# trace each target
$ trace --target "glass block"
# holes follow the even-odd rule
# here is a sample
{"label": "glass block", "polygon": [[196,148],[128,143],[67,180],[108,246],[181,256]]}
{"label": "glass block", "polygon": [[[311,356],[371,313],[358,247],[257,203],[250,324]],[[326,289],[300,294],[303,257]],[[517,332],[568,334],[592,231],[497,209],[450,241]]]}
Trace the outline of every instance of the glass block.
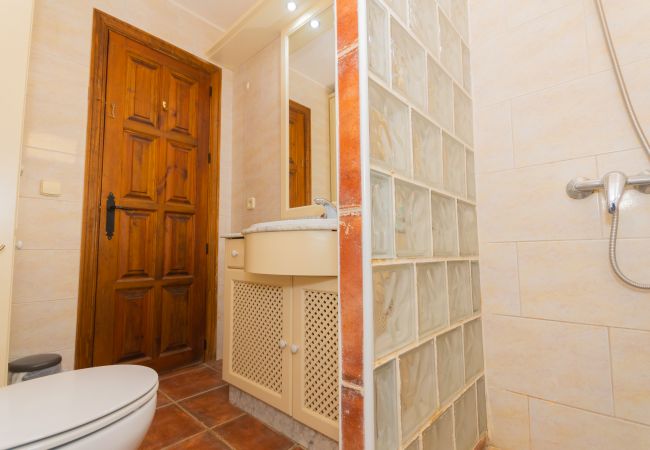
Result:
{"label": "glass block", "polygon": [[486,392],[485,383],[485,378],[483,377],[477,381],[477,398],[478,420],[479,434],[482,434],[488,431],[487,422]]}
{"label": "glass block", "polygon": [[466,196],[466,174],[465,149],[463,144],[448,134],[443,132],[442,137],[442,141],[444,160],[444,185],[447,190],[459,196]]}
{"label": "glass block", "polygon": [[371,0],[368,3],[368,57],[369,69],[378,76],[387,82],[388,78],[388,68],[389,64],[388,43],[388,27],[387,14],[386,10],[375,1]]}
{"label": "glass block", "polygon": [[405,448],[405,450],[420,450],[421,448],[419,439],[415,439],[414,441]]}
{"label": "glass block", "polygon": [[473,450],[478,440],[478,428],[477,405],[475,385],[472,385],[454,404],[456,450]]}
{"label": "glass block", "polygon": [[431,192],[431,212],[433,251],[433,256],[453,256],[458,255],[458,247],[457,212],[456,203],[454,199]]}
{"label": "glass block", "polygon": [[398,414],[395,360],[391,361],[376,369],[374,373],[375,415],[375,428],[376,448],[379,450],[393,450],[399,446],[398,425]]}
{"label": "glass block", "polygon": [[471,146],[473,143],[473,122],[472,101],[458,86],[454,85],[454,118],[455,132],[456,136]]}
{"label": "glass block", "polygon": [[476,192],[475,169],[475,165],[474,154],[471,150],[467,150],[466,155],[466,171],[467,193],[467,198],[475,202],[476,198]]}
{"label": "glass block", "polygon": [[461,327],[458,327],[440,336],[436,339],[437,351],[437,362],[436,360],[438,387],[440,404],[443,405],[452,399],[454,394],[460,390],[464,384],[464,370],[463,353],[462,332]]}
{"label": "glass block", "polygon": [[433,0],[409,0],[409,11],[410,27],[415,34],[435,57],[439,57],[440,51],[439,32],[438,15],[438,11]]}
{"label": "glass block", "polygon": [[444,262],[438,262],[434,263],[417,264],[416,268],[417,272],[418,321],[419,327],[419,335],[423,336],[446,326],[447,326],[449,318],[449,309],[447,296],[446,275],[446,266]]}
{"label": "glass block", "polygon": [[453,24],[456,29],[460,34],[467,43],[469,40],[469,32],[468,9],[468,5],[467,0],[451,0],[451,6],[450,17]]}
{"label": "glass block", "polygon": [[405,21],[407,16],[407,0],[384,0],[387,5],[391,8],[398,17]]}
{"label": "glass block", "polygon": [[429,256],[431,252],[431,221],[429,194],[427,189],[395,179],[395,232],[396,252],[398,256]]}
{"label": "glass block", "polygon": [[457,82],[462,83],[462,79],[463,75],[462,70],[462,66],[461,43],[460,36],[449,21],[443,14],[439,14],[440,37],[441,47],[441,54],[440,59],[442,64]]}
{"label": "glass block", "polygon": [[484,363],[482,328],[482,326],[480,318],[464,324],[464,345],[465,373],[466,381],[478,375],[483,371]]}
{"label": "glass block", "polygon": [[475,206],[459,201],[458,204],[458,217],[459,239],[459,248],[461,256],[473,256],[478,255],[478,242],[477,221],[476,210]]}
{"label": "glass block", "polygon": [[417,180],[435,187],[443,187],[443,162],[441,129],[413,110],[411,119],[412,123],[412,138],[414,165],[414,175]]}
{"label": "glass block", "polygon": [[371,170],[372,216],[372,252],[374,258],[391,258],[394,254],[394,238],[393,215],[392,180],[389,176]]}
{"label": "glass block", "polygon": [[423,450],[454,450],[453,409],[450,407],[429,427],[423,432],[422,436]]}
{"label": "glass block", "polygon": [[449,298],[450,319],[450,323],[453,324],[472,315],[473,311],[473,307],[471,295],[471,289],[470,266],[469,262],[465,261],[447,262]]}
{"label": "glass block", "polygon": [[435,372],[435,358],[434,341],[429,341],[401,356],[399,360],[400,382],[401,419],[402,429],[402,441],[408,441],[434,412],[437,406]]}
{"label": "glass block", "polygon": [[430,56],[428,59],[428,111],[437,123],[448,130],[453,130],[453,93],[452,80],[438,64]]}
{"label": "glass block", "polygon": [[409,175],[411,158],[410,152],[409,135],[410,130],[409,121],[409,108],[386,90],[371,80],[369,84],[370,124],[370,149],[372,162],[382,167],[404,174]]}
{"label": "glass block", "polygon": [[416,332],[415,301],[413,265],[408,264],[403,265],[385,266],[373,266],[373,289],[375,348],[376,357],[380,357],[414,340]]}
{"label": "glass block", "polygon": [[470,53],[468,47],[464,44],[462,44],[461,51],[462,56],[463,76],[463,86],[467,92],[472,92],[471,73],[471,64]]}
{"label": "glass block", "polygon": [[392,83],[393,89],[399,92],[416,105],[426,110],[426,81],[423,75],[426,70],[426,55],[424,49],[393,19],[391,22],[391,57]]}
{"label": "glass block", "polygon": [[472,294],[473,312],[475,313],[481,311],[481,296],[480,275],[479,262],[471,262],[471,272]]}

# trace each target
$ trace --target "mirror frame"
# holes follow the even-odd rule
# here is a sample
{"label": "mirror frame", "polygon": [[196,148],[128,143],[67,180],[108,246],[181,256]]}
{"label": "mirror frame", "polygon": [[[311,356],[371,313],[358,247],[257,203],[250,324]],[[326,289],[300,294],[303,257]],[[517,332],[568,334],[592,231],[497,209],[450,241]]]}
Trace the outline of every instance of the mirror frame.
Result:
{"label": "mirror frame", "polygon": [[[281,156],[281,219],[291,219],[322,215],[325,209],[321,206],[313,204],[305,206],[290,208],[289,203],[290,196],[289,187],[289,81],[289,39],[290,35],[309,22],[313,16],[319,14],[330,7],[335,8],[334,0],[313,0],[313,5],[303,15],[282,31],[281,36],[280,96]],[[330,178],[337,175],[337,166],[330,165]],[[333,203],[337,203],[336,192],[330,192],[331,199],[327,199]],[[338,80],[335,81],[335,100],[338,94]],[[336,153],[338,153],[338,130],[336,130]],[[339,159],[330,157],[330,161],[335,161]]]}

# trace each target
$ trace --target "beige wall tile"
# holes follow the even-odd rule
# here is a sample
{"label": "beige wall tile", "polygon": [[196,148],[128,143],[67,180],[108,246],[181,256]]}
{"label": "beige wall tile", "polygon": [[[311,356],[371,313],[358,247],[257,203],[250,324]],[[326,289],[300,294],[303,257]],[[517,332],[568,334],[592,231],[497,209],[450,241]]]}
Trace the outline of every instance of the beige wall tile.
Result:
{"label": "beige wall tile", "polygon": [[498,29],[490,29],[496,35],[492,39],[476,42],[473,49],[472,65],[474,72],[474,84],[475,100],[478,105],[490,105],[514,97],[552,86],[588,73],[583,7],[582,3],[574,1],[567,6],[533,20],[506,33]]}
{"label": "beige wall tile", "polygon": [[[569,180],[577,176],[581,176],[594,178],[596,174],[595,159],[589,158],[562,162],[495,173],[483,174],[478,177],[478,201],[481,238],[487,242],[498,242],[524,240],[595,238],[600,237],[599,215],[600,211],[597,198],[594,196],[578,201],[569,198],[565,192],[565,187]],[[522,205],[530,204],[534,201],[534,207],[522,209]]]}
{"label": "beige wall tile", "polygon": [[505,7],[505,0],[493,0],[488,3],[483,0],[469,0],[470,20],[470,32],[472,42],[476,45],[494,37],[495,33],[504,30],[507,25],[507,11]]}
{"label": "beige wall tile", "polygon": [[523,2],[519,0],[505,0],[506,9],[508,13],[507,16],[509,27],[515,27],[554,11],[576,0],[527,0]]}
{"label": "beige wall tile", "polygon": [[603,327],[580,325],[522,318],[487,315],[483,321],[487,377],[494,386],[606,414],[613,413],[612,387],[609,366],[609,347],[607,329]]}
{"label": "beige wall tile", "polygon": [[488,417],[490,441],[501,450],[530,450],[529,418],[529,412],[528,397],[488,385]]}
{"label": "beige wall tile", "polygon": [[481,286],[483,297],[483,307],[486,312],[509,315],[519,315],[520,311],[518,262],[517,257],[517,243],[497,243],[495,244],[485,244],[481,246]]}
{"label": "beige wall tile", "polygon": [[82,204],[78,202],[61,201],[47,197],[35,198],[23,197],[19,199],[17,226],[18,230],[16,238],[23,241],[25,249],[79,249],[81,242],[81,230]]}
{"label": "beige wall tile", "polygon": [[79,268],[79,250],[19,250],[15,256],[14,278],[13,293],[13,302],[18,303],[51,299],[60,299],[77,297]]}
{"label": "beige wall tile", "polygon": [[530,399],[531,439],[532,445],[535,450],[592,450],[635,449],[644,448],[650,440],[650,427],[623,421],[613,418],[536,399]]}
{"label": "beige wall tile", "polygon": [[613,72],[609,71],[586,77],[548,89],[538,93],[514,99],[512,103],[513,130],[515,162],[515,166],[525,166],[598,154],[635,147],[638,142],[624,107]]}
{"label": "beige wall tile", "polygon": [[[646,25],[650,19],[650,4],[643,0],[604,0],[603,2],[608,23],[619,59],[623,65],[632,62],[650,58],[650,32]],[[594,72],[602,70],[611,69],[611,64],[595,4],[592,0],[584,0],[584,5],[587,22],[587,37],[589,45],[589,53],[591,69]]]}
{"label": "beige wall tile", "polygon": [[[583,241],[533,242],[518,244],[518,251],[522,315],[531,317],[611,326],[650,329],[650,304],[647,293],[627,288],[609,268],[608,253],[608,242],[604,239]],[[621,241],[619,250],[621,266],[633,277],[650,282],[650,268],[647,264],[647,257],[650,253],[650,240]]]}
{"label": "beige wall tile", "polygon": [[76,312],[77,302],[75,298],[66,300],[44,301],[16,304],[12,306],[11,354],[16,357],[39,353],[54,352],[61,349],[68,349],[74,347],[74,342],[76,327]]}
{"label": "beige wall tile", "polygon": [[639,331],[611,328],[610,333],[615,411],[615,416],[650,425],[650,360],[646,357],[650,343],[650,333]]}
{"label": "beige wall tile", "polygon": [[513,168],[514,166],[514,155],[511,116],[511,105],[510,101],[506,101],[490,106],[475,108],[476,120],[476,160],[478,172],[489,172]]}
{"label": "beige wall tile", "polygon": [[60,182],[61,186],[61,195],[56,199],[75,202],[83,202],[84,165],[85,163],[83,155],[65,153],[30,147],[25,147],[22,153],[22,173],[20,177],[20,196],[25,197],[40,197],[40,185],[43,180]]}

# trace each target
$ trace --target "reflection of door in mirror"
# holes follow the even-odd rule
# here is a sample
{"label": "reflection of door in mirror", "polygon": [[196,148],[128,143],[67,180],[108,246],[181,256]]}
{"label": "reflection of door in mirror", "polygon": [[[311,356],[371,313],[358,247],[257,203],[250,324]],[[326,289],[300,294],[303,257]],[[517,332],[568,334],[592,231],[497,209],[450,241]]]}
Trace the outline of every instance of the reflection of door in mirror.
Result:
{"label": "reflection of door in mirror", "polygon": [[289,165],[290,187],[290,208],[305,206],[311,204],[311,113],[310,109],[294,101],[290,101],[289,126]]}

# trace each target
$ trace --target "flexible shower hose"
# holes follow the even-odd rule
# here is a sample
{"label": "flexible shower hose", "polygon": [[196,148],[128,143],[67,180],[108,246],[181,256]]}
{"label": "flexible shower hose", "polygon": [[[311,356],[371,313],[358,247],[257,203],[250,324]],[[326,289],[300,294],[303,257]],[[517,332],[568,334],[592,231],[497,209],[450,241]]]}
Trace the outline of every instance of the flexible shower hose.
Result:
{"label": "flexible shower hose", "polygon": [[[627,85],[623,76],[621,66],[613,42],[602,2],[602,0],[595,0],[596,5],[610,57],[618,83],[619,89],[623,98],[629,117],[635,129],[638,138],[649,159],[650,157],[650,144],[637,116],[635,109],[631,101]],[[650,290],[650,284],[637,282],[627,277],[621,270],[618,264],[617,257],[617,238],[619,218],[619,208],[617,207],[613,214],[610,233],[609,248],[609,257],[611,266],[617,276],[625,283],[636,288]]]}

